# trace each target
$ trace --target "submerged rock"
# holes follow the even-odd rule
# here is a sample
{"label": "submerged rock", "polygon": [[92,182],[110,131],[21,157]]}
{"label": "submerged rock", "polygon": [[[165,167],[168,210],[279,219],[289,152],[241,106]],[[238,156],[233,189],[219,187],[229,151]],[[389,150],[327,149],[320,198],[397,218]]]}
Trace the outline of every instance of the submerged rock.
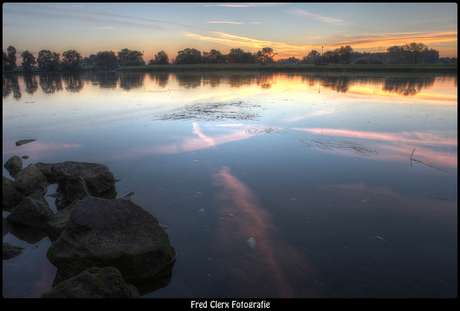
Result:
{"label": "submerged rock", "polygon": [[36,141],[36,139],[28,139],[24,140],[20,140],[15,143],[16,146],[19,146],[29,143]]}
{"label": "submerged rock", "polygon": [[3,248],[3,259],[9,259],[17,256],[23,253],[24,252],[24,248],[18,247],[13,245],[9,243],[3,243],[2,250]]}
{"label": "submerged rock", "polygon": [[68,222],[64,230],[59,237],[48,249],[47,256],[51,263],[57,267],[59,277],[64,278],[71,277],[92,266],[104,267],[109,266],[116,267],[125,278],[143,278],[151,276],[173,261],[176,255],[175,249],[170,245],[168,236],[159,223],[158,219],[131,201],[130,197],[109,200],[88,196],[74,206]]}
{"label": "submerged rock", "polygon": [[139,290],[133,285],[125,283],[120,271],[113,267],[106,267],[102,268],[92,267],[74,277],[62,282],[46,293],[42,294],[41,298],[140,298]]}

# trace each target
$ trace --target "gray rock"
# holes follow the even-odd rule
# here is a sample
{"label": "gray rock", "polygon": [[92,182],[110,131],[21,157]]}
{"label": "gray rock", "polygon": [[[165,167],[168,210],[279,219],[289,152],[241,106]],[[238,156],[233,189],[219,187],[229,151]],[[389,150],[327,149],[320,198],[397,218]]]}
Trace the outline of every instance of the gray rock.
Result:
{"label": "gray rock", "polygon": [[4,165],[5,169],[7,169],[11,177],[14,177],[23,167],[23,162],[21,158],[20,157],[15,155],[16,156],[11,157]]}
{"label": "gray rock", "polygon": [[24,140],[20,140],[15,143],[16,146],[19,146],[29,143],[36,141],[36,139],[28,139]]}
{"label": "gray rock", "polygon": [[60,189],[65,189],[69,178],[78,176],[82,177],[87,186],[88,189],[92,196],[98,196],[107,191],[114,189],[116,180],[107,166],[101,164],[70,161],[66,161],[66,162],[54,164],[51,168],[51,172],[54,178],[57,182]]}
{"label": "gray rock", "polygon": [[23,253],[24,249],[25,248],[18,247],[13,245],[9,243],[3,243],[3,248],[2,246],[3,252],[3,259],[9,259],[17,256]]}
{"label": "gray rock", "polygon": [[41,295],[41,298],[139,298],[140,296],[138,289],[134,286],[125,282],[120,272],[115,267],[107,267],[101,268],[95,267],[91,267],[78,275],[59,284],[49,291]]}
{"label": "gray rock", "polygon": [[23,169],[16,175],[16,179],[12,184],[18,191],[26,195],[32,194],[35,190],[39,190],[44,194],[49,184],[46,178],[38,168],[34,164],[30,164],[30,165]]}
{"label": "gray rock", "polygon": [[69,222],[57,240],[48,248],[47,257],[51,263],[57,267],[59,277],[66,278],[74,276],[86,269],[93,266],[103,267],[108,266],[116,267],[122,274],[124,278],[145,278],[153,275],[175,259],[176,254],[175,250],[170,244],[168,236],[159,223],[158,219],[131,201],[130,197],[108,200],[90,196],[85,198],[73,207]]}
{"label": "gray rock", "polygon": [[39,228],[46,228],[47,223],[54,214],[46,200],[42,195],[40,190],[36,190],[35,192],[28,196],[22,199],[21,201],[6,218],[9,222],[15,225],[24,227]]}
{"label": "gray rock", "polygon": [[59,237],[64,230],[70,218],[71,213],[73,209],[73,207],[81,200],[74,200],[70,205],[60,210],[55,214],[51,217],[47,224],[47,230],[50,235],[56,239]]}
{"label": "gray rock", "polygon": [[86,197],[91,195],[86,184],[84,180],[81,176],[75,176],[68,178],[65,190],[67,200],[72,201],[76,199],[80,200]]}
{"label": "gray rock", "polygon": [[2,193],[2,200],[3,208],[6,208],[13,207],[19,204],[21,200],[25,197],[25,195],[21,193],[15,188],[13,186],[13,181],[3,176]]}
{"label": "gray rock", "polygon": [[54,164],[40,162],[36,162],[35,165],[42,173],[47,179],[49,183],[56,183],[53,173],[52,174],[51,169]]}

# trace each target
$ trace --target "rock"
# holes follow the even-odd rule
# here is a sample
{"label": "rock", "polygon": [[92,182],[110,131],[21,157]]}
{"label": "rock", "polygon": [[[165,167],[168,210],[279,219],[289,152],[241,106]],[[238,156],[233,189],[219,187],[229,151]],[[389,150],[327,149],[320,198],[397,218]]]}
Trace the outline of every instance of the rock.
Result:
{"label": "rock", "polygon": [[116,267],[122,274],[124,278],[143,278],[151,276],[173,261],[176,255],[175,249],[170,245],[168,236],[159,223],[158,219],[134,203],[129,197],[109,200],[88,196],[74,206],[68,223],[64,230],[56,241],[48,248],[47,257],[51,263],[57,267],[59,277],[64,278],[71,277],[92,266],[104,267],[109,266]]}
{"label": "rock", "polygon": [[114,189],[116,180],[107,166],[95,163],[91,163],[70,161],[66,161],[66,162],[54,164],[51,168],[51,172],[54,178],[57,182],[60,189],[66,189],[68,178],[78,176],[82,177],[87,186],[88,189],[92,196],[100,196],[105,192]]}
{"label": "rock", "polygon": [[30,164],[30,165],[23,169],[16,175],[15,180],[12,184],[14,188],[15,188],[20,192],[26,195],[32,194],[35,190],[39,190],[44,194],[49,184],[46,178],[38,168],[34,164]]}
{"label": "rock", "polygon": [[11,233],[12,226],[2,215],[2,238],[6,236],[10,231]]}
{"label": "rock", "polygon": [[47,223],[54,214],[46,200],[42,195],[40,190],[36,190],[35,192],[28,196],[22,199],[21,201],[6,218],[9,222],[15,225],[24,227],[41,228],[46,228]]}
{"label": "rock", "polygon": [[50,184],[55,183],[56,183],[56,181],[52,172],[51,173],[51,169],[54,164],[50,164],[41,162],[36,162],[35,165],[42,173],[47,179],[47,180]]}
{"label": "rock", "polygon": [[3,259],[9,259],[17,256],[23,253],[24,249],[25,248],[18,247],[8,243],[3,243]]}
{"label": "rock", "polygon": [[73,207],[81,200],[74,200],[70,205],[66,207],[59,211],[51,217],[47,224],[47,230],[50,235],[56,239],[59,237],[64,230],[70,218],[71,213],[73,209]]}
{"label": "rock", "polygon": [[130,198],[137,192],[135,190],[128,192],[128,193],[121,197],[122,198],[128,198],[132,199]]}
{"label": "rock", "polygon": [[15,177],[15,176],[23,167],[23,162],[21,158],[15,155],[16,156],[11,157],[4,165],[5,169],[7,169],[11,177]]}
{"label": "rock", "polygon": [[36,141],[36,139],[28,139],[24,140],[20,140],[15,143],[16,146],[19,146],[29,143]]}
{"label": "rock", "polygon": [[139,298],[140,296],[138,289],[133,285],[125,283],[120,271],[113,267],[106,267],[102,268],[92,267],[74,277],[62,282],[46,293],[42,294],[41,298]]}
{"label": "rock", "polygon": [[86,197],[91,195],[86,184],[84,180],[81,176],[76,176],[68,178],[65,190],[67,200],[72,201],[76,199],[80,200]]}
{"label": "rock", "polygon": [[3,176],[2,195],[2,200],[3,208],[7,208],[15,206],[19,204],[21,200],[25,197],[25,195],[21,193],[15,188],[13,186],[13,181]]}

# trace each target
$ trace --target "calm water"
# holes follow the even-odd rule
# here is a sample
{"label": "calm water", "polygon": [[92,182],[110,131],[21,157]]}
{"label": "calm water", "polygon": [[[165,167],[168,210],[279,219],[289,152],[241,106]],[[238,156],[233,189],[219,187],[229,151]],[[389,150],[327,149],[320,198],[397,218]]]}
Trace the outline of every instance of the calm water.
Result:
{"label": "calm water", "polygon": [[[151,73],[3,76],[3,165],[12,155],[29,156],[23,166],[38,162],[55,163],[69,160],[100,163],[108,166],[117,179],[118,198],[135,189],[133,200],[169,227],[166,232],[178,253],[169,284],[142,297],[190,298],[239,297],[263,298],[276,297],[455,297],[457,293],[457,76],[390,74],[371,75],[305,74],[262,74],[247,72],[214,73]],[[26,248],[22,255],[3,261],[3,297],[37,297],[50,289],[57,269],[44,256],[51,243],[48,237],[27,238],[13,232],[4,237],[3,241]],[[37,139],[31,143],[17,147],[14,142],[23,139]],[[48,194],[55,192],[55,186],[49,186]],[[55,211],[54,201],[46,197]]]}

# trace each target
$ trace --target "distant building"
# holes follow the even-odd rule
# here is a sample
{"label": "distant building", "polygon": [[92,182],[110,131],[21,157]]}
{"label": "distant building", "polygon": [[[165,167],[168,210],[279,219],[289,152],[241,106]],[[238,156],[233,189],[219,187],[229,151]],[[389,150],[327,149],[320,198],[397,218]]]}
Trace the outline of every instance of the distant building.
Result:
{"label": "distant building", "polygon": [[280,59],[279,58],[278,63],[289,64],[298,64],[300,63],[300,59],[298,59],[294,57],[291,57],[287,59]]}

